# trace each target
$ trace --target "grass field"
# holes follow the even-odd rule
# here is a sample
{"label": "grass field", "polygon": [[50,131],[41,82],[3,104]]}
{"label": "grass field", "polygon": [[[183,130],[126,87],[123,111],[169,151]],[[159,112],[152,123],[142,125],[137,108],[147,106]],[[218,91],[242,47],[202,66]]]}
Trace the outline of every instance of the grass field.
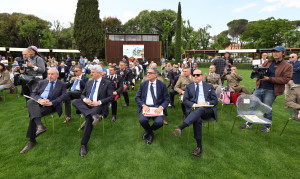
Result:
{"label": "grass field", "polygon": [[[237,128],[243,123],[242,119],[238,120],[231,135],[230,131],[236,114],[236,107],[230,112],[230,106],[224,106],[223,111],[223,118],[215,124],[216,144],[213,143],[213,132],[211,124],[208,134],[208,123],[203,128],[203,154],[199,157],[195,157],[190,154],[196,145],[191,126],[190,141],[187,141],[188,127],[184,130],[181,137],[175,138],[171,133],[181,122],[182,112],[176,95],[175,102],[176,108],[168,111],[169,116],[165,117],[169,123],[165,128],[165,141],[163,141],[163,129],[156,130],[154,142],[151,146],[147,146],[141,138],[137,139],[139,125],[136,113],[137,107],[134,100],[135,92],[130,94],[130,107],[122,110],[119,100],[117,121],[110,126],[111,113],[105,120],[105,137],[102,136],[102,123],[98,124],[93,131],[88,146],[88,155],[83,158],[79,157],[79,150],[82,133],[77,132],[79,125],[79,116],[72,110],[72,119],[68,125],[63,125],[64,116],[59,117],[55,114],[55,135],[52,136],[52,126],[51,118],[47,117],[48,131],[37,138],[38,144],[26,154],[18,154],[29,139],[25,138],[29,120],[27,109],[22,108],[25,104],[25,98],[17,98],[18,94],[8,94],[5,102],[0,100],[0,142],[0,178],[300,178],[300,147],[299,143],[300,129],[300,123],[294,121],[290,122],[282,136],[278,136],[289,116],[288,110],[284,108],[284,96],[277,97],[273,105],[273,120],[274,148],[270,147],[270,134],[255,133],[256,126],[248,130],[246,145],[243,145],[244,137],[244,131]],[[255,80],[249,79],[251,70],[238,70],[244,77],[242,84],[252,91],[255,85]],[[221,105],[218,104],[218,115],[220,116]],[[209,71],[204,68],[204,72]],[[142,135],[143,129],[139,134]],[[124,104],[124,98],[121,103]]]}

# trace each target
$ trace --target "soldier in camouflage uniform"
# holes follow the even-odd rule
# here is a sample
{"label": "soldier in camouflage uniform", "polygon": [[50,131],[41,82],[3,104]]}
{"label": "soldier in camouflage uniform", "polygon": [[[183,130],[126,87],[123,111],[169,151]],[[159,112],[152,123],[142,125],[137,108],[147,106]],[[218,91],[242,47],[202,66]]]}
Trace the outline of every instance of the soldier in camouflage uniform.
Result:
{"label": "soldier in camouflage uniform", "polygon": [[212,64],[209,68],[209,73],[206,73],[203,78],[203,81],[207,83],[212,84],[215,90],[216,90],[217,87],[222,85],[221,79],[220,75],[215,73],[216,69],[217,68],[213,65]]}

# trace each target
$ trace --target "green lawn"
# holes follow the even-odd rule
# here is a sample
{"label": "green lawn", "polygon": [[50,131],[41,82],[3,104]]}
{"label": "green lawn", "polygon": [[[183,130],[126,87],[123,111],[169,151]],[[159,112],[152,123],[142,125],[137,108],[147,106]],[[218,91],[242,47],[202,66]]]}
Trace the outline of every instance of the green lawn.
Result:
{"label": "green lawn", "polygon": [[[288,110],[284,108],[284,96],[277,97],[273,107],[274,148],[270,147],[270,134],[255,133],[256,126],[248,131],[246,145],[243,145],[244,137],[244,132],[237,127],[243,123],[242,119],[238,120],[231,135],[230,131],[236,114],[236,107],[230,112],[230,106],[224,106],[223,111],[223,118],[215,124],[216,138],[216,144],[213,144],[213,132],[211,124],[209,132],[207,122],[203,128],[203,154],[199,157],[195,157],[190,154],[196,145],[191,126],[190,141],[187,141],[188,127],[184,130],[181,137],[175,138],[171,133],[181,122],[182,113],[176,96],[175,100],[176,110],[167,110],[169,114],[166,118],[169,123],[165,128],[165,142],[162,137],[162,128],[155,132],[155,138],[152,146],[147,146],[143,140],[137,138],[139,125],[136,113],[137,107],[134,100],[135,93],[130,93],[130,108],[122,109],[119,101],[117,121],[110,127],[111,113],[105,120],[105,137],[102,136],[102,123],[98,124],[94,129],[88,145],[88,155],[83,158],[79,157],[81,134],[77,130],[79,126],[79,115],[75,115],[75,110],[72,111],[73,118],[68,125],[63,125],[64,116],[59,117],[55,114],[55,135],[52,136],[51,118],[47,116],[48,131],[37,138],[38,145],[27,153],[22,155],[18,152],[23,148],[27,141],[25,137],[29,120],[27,109],[22,108],[25,104],[25,98],[18,98],[16,94],[8,94],[6,102],[0,101],[1,112],[0,117],[1,122],[0,131],[0,178],[97,178],[231,178],[299,178],[300,174],[300,147],[299,143],[300,129],[300,123],[291,120],[282,136],[278,136],[289,116]],[[243,83],[251,92],[256,82],[250,79],[251,70],[240,70],[237,72],[243,74],[244,79]],[[218,106],[220,116],[221,105]],[[142,135],[143,129],[139,134]],[[124,98],[121,103],[124,104]]]}

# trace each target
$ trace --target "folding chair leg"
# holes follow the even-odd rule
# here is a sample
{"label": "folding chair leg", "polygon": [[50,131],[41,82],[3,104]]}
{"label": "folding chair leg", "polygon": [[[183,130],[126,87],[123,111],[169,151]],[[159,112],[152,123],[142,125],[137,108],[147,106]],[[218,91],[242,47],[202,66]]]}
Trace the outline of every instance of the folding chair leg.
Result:
{"label": "folding chair leg", "polygon": [[102,125],[103,131],[102,129],[103,133],[103,139],[105,137],[104,126],[104,118],[102,118]]}
{"label": "folding chair leg", "polygon": [[223,115],[222,114],[223,106],[224,104],[222,102],[221,109],[221,113],[220,120],[222,120]]}
{"label": "folding chair leg", "polygon": [[54,124],[54,117],[55,116],[51,115],[52,119],[52,134],[54,137],[54,127],[55,129]]}
{"label": "folding chair leg", "polygon": [[244,131],[244,147],[246,143],[246,134],[247,128],[245,128]]}
{"label": "folding chair leg", "polygon": [[137,140],[138,139],[139,141],[140,135],[141,125],[139,125],[138,134]]}
{"label": "folding chair leg", "polygon": [[232,134],[233,129],[237,119],[237,117],[236,117],[232,127],[231,132]]}
{"label": "folding chair leg", "polygon": [[165,140],[165,125],[163,123],[163,143]]}
{"label": "folding chair leg", "polygon": [[273,150],[273,130],[272,123],[270,127],[271,133],[270,132],[271,137],[271,147]]}
{"label": "folding chair leg", "polygon": [[188,127],[188,138],[187,143],[189,143],[190,135],[190,127]]}
{"label": "folding chair leg", "polygon": [[258,133],[258,129],[259,125],[257,123],[256,134]]}
{"label": "folding chair leg", "polygon": [[291,119],[292,118],[289,118],[283,128],[280,134],[280,136],[281,136],[287,125]]}
{"label": "folding chair leg", "polygon": [[214,141],[214,145],[215,143],[215,121],[213,124],[213,129]]}

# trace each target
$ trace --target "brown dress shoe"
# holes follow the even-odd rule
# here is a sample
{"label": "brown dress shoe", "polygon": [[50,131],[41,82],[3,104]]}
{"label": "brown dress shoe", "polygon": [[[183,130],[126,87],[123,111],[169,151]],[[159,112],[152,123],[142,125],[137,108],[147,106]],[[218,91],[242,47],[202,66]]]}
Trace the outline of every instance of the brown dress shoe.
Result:
{"label": "brown dress shoe", "polygon": [[164,118],[163,123],[164,125],[168,125],[168,123]]}
{"label": "brown dress shoe", "polygon": [[181,136],[181,130],[178,128],[177,128],[171,133],[175,136]]}
{"label": "brown dress shoe", "polygon": [[65,121],[63,121],[63,125],[64,124],[68,123],[71,119],[71,117],[67,117]]}
{"label": "brown dress shoe", "polygon": [[20,154],[26,153],[28,151],[33,148],[36,144],[36,142],[32,142],[30,140],[20,152]]}
{"label": "brown dress shoe", "polygon": [[47,128],[46,127],[42,125],[38,125],[36,131],[36,136],[38,136],[43,133],[47,131]]}
{"label": "brown dress shoe", "polygon": [[199,147],[197,147],[192,153],[193,155],[198,156],[202,153],[202,149]]}

